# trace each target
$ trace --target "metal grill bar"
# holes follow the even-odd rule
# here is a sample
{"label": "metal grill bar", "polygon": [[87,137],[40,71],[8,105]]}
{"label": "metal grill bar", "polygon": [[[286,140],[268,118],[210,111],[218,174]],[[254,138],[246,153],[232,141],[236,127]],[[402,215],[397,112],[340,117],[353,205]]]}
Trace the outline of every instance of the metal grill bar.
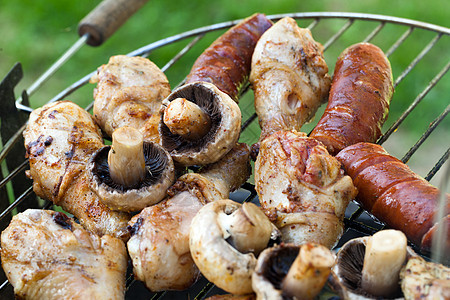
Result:
{"label": "metal grill bar", "polygon": [[311,30],[319,23],[320,19],[318,18],[317,18],[306,28],[310,30]]}
{"label": "metal grill bar", "polygon": [[413,31],[415,27],[412,26],[408,28],[408,29],[391,47],[386,53],[386,56],[389,58],[390,55],[409,37]]}
{"label": "metal grill bar", "polygon": [[185,47],[164,66],[161,69],[162,73],[166,71],[176,62],[184,55],[199,41],[203,38],[205,34],[202,34],[196,37]]}
{"label": "metal grill bar", "polygon": [[354,19],[349,19],[340,30],[327,41],[324,45],[324,51],[326,51],[341,35],[354,23]]}
{"label": "metal grill bar", "polygon": [[450,155],[450,148],[448,148],[446,152],[444,154],[430,171],[426,176],[425,179],[428,181],[430,181],[433,177],[440,169],[442,166],[448,159]]}
{"label": "metal grill bar", "polygon": [[416,98],[412,103],[403,113],[397,120],[386,132],[379,140],[377,143],[381,146],[399,126],[411,112],[418,104],[439,81],[442,77],[446,74],[450,67],[450,61],[430,82],[426,87]]}
{"label": "metal grill bar", "polygon": [[22,172],[28,164],[28,159],[27,159],[22,163],[14,170],[7,175],[0,183],[0,189],[2,188],[20,172]]}
{"label": "metal grill bar", "polygon": [[4,160],[9,152],[15,144],[19,141],[22,136],[22,134],[26,127],[26,124],[24,124],[7,142],[2,149],[0,153],[0,164]]}
{"label": "metal grill bar", "polygon": [[33,192],[32,186],[30,186],[26,191],[25,193],[24,193],[19,197],[6,209],[0,214],[0,220],[1,220],[8,214],[28,196],[32,194]]}
{"label": "metal grill bar", "polygon": [[405,163],[407,163],[411,157],[434,130],[447,115],[450,111],[450,105],[448,105],[446,109],[431,123],[429,127],[421,137],[415,144],[404,156],[401,160]]}
{"label": "metal grill bar", "polygon": [[394,83],[394,87],[398,87],[397,86],[408,74],[417,64],[432,48],[442,36],[442,33],[438,33],[430,42],[419,54],[412,62],[402,73],[396,80]]}
{"label": "metal grill bar", "polygon": [[370,42],[381,30],[385,25],[386,24],[385,22],[381,22],[367,37],[362,41],[365,42]]}

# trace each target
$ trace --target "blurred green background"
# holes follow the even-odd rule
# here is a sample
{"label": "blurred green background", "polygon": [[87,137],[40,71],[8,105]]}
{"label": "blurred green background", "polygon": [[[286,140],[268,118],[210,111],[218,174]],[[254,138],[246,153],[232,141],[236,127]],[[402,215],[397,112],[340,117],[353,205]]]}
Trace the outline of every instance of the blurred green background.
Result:
{"label": "blurred green background", "polygon": [[[32,107],[38,107],[52,98],[69,85],[108,61],[110,55],[125,54],[155,41],[196,28],[216,23],[244,18],[256,12],[261,12],[269,15],[296,12],[335,11],[372,13],[412,19],[446,27],[450,26],[448,1],[436,0],[425,1],[421,0],[399,1],[393,0],[335,1],[251,0],[181,1],[151,0],[107,41],[99,47],[85,46],[30,98]],[[76,24],[101,1],[97,0],[63,1],[58,0],[21,0],[17,1],[2,1],[0,12],[1,39],[0,44],[0,77],[4,76],[16,62],[22,62],[24,78],[16,89],[16,95],[29,86],[61,55],[78,39]],[[441,113],[449,103],[450,85],[447,74],[419,105],[400,127],[394,138],[389,139],[385,146],[394,156],[401,157],[426,129],[431,121]],[[449,61],[449,36],[443,36],[436,45],[398,87],[392,101],[390,115],[385,130],[392,124],[429,82]],[[424,176],[448,147],[450,122],[448,116],[440,126],[438,132],[433,134],[410,162]],[[395,79],[436,35],[424,30],[416,30],[390,58]],[[367,36],[379,23],[373,22],[357,22],[324,54],[331,74],[337,57],[345,48]],[[166,72],[172,87],[176,86],[189,71],[195,59],[223,30],[206,37],[183,58]],[[408,27],[387,25],[372,41],[386,52]],[[315,39],[324,44],[346,21],[340,20],[320,22],[312,31]],[[148,57],[161,68],[188,42],[188,40],[153,51]],[[85,107],[92,99],[92,85],[87,85],[67,98]],[[241,105],[251,108],[251,91]],[[312,20],[299,21],[299,26],[308,26]],[[258,127],[255,121],[250,129],[258,135]],[[314,126],[314,122],[304,128],[307,132]],[[427,164],[421,170],[424,160]]]}

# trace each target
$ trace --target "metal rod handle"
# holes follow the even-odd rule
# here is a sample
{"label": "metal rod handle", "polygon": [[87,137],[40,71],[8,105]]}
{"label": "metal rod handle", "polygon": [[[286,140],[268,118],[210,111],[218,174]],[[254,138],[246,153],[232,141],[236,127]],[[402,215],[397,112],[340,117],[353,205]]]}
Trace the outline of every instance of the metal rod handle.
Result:
{"label": "metal rod handle", "polygon": [[78,30],[78,34],[82,36],[89,33],[87,44],[93,46],[99,46],[104,42],[130,17],[145,4],[149,0],[104,0],[79,23]]}

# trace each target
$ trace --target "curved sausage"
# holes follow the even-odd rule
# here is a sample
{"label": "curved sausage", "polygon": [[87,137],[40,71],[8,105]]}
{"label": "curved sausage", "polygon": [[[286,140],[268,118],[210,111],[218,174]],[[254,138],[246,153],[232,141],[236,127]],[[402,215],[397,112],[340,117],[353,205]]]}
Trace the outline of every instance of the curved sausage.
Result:
{"label": "curved sausage", "polygon": [[[430,251],[431,246],[431,236],[436,227],[434,216],[437,211],[440,190],[415,173],[405,164],[396,158],[388,154],[381,146],[370,143],[358,143],[341,150],[336,157],[343,165],[347,173],[352,179],[359,192],[357,198],[364,208],[390,227],[403,231],[410,241],[420,246],[422,250]],[[447,212],[450,212],[450,194],[446,194],[446,201]],[[450,246],[450,230],[446,238],[447,250]],[[449,222],[448,214],[441,222]]]}
{"label": "curved sausage", "polygon": [[212,83],[218,88],[230,96],[233,100],[237,101],[242,88],[250,73],[251,61],[252,56],[256,43],[264,32],[272,26],[272,22],[263,14],[254,14],[231,28],[211,44],[197,59],[187,77],[187,83],[191,83],[197,81],[204,81]]}
{"label": "curved sausage", "polygon": [[323,143],[331,154],[335,155],[343,148],[359,142],[375,142],[381,135],[381,128],[388,115],[390,101],[393,91],[392,71],[388,60],[380,48],[368,43],[358,43],[346,49],[339,57],[336,64],[331,87],[328,104],[322,117],[310,135]]}

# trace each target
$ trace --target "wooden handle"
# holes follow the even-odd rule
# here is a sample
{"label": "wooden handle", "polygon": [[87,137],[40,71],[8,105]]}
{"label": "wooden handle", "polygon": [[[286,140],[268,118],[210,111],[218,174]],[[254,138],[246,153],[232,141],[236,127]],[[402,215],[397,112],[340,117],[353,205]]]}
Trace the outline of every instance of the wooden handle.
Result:
{"label": "wooden handle", "polygon": [[79,23],[78,30],[79,35],[82,36],[87,33],[90,34],[86,44],[93,46],[99,46],[111,36],[122,24],[149,0],[104,0]]}

